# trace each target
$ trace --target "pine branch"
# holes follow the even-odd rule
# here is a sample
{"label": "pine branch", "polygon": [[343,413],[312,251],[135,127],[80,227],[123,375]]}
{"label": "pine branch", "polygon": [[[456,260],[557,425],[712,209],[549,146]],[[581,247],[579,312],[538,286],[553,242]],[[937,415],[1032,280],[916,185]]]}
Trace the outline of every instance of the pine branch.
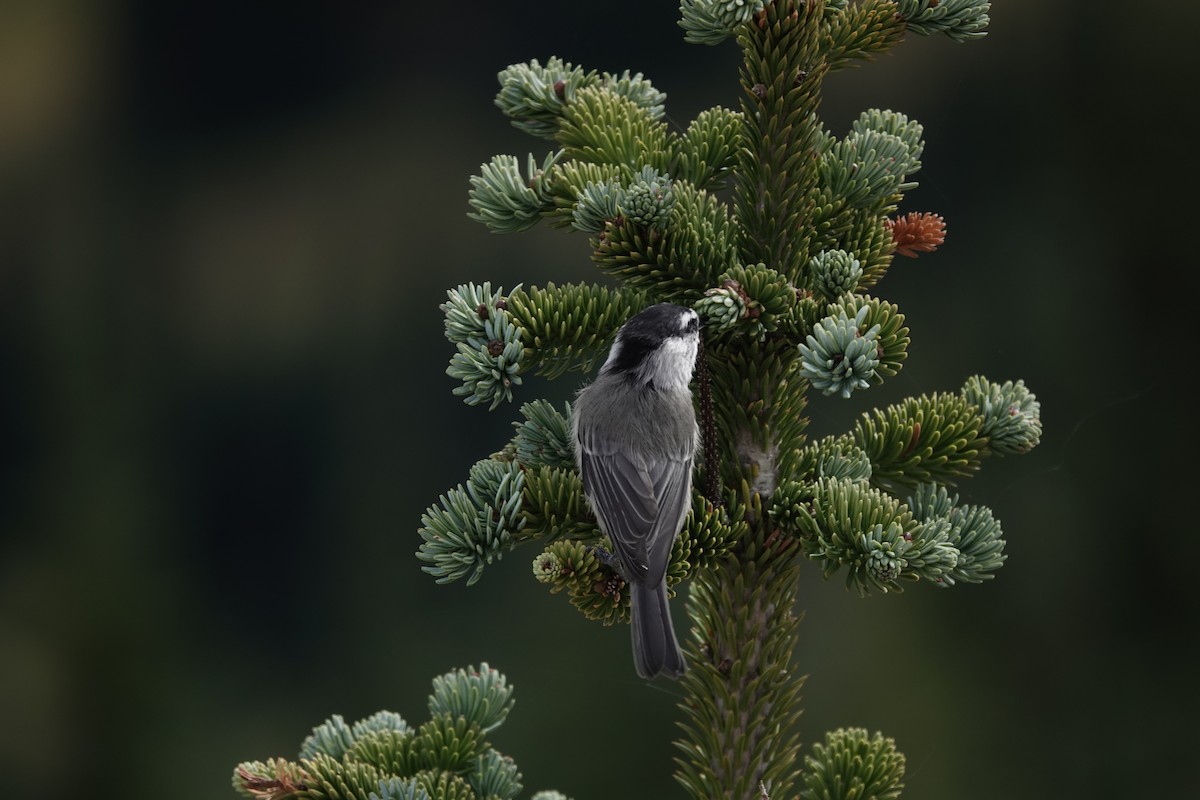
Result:
{"label": "pine branch", "polygon": [[788,461],[781,461],[782,471],[791,477],[794,482],[814,482],[820,478],[845,479],[860,482],[869,482],[872,472],[870,459],[862,449],[844,437],[828,436],[793,452]]}
{"label": "pine branch", "polygon": [[474,466],[465,485],[460,485],[439,498],[439,505],[430,507],[422,517],[422,526],[419,531],[423,541],[417,553],[418,558],[428,563],[421,570],[434,576],[440,584],[464,578],[469,586],[481,578],[484,566],[497,560],[518,543],[517,536],[526,523],[521,512],[525,477],[518,464],[485,458]]}
{"label": "pine branch", "polygon": [[479,670],[461,669],[433,678],[433,691],[429,697],[429,709],[435,719],[443,716],[449,719],[463,718],[477,725],[485,735],[502,725],[513,707],[513,687],[508,684],[504,675],[497,670],[489,669],[485,662]]}
{"label": "pine branch", "polygon": [[566,103],[570,101],[578,90],[595,84],[597,80],[595,72],[588,72],[556,57],[551,57],[544,67],[535,59],[527,63],[512,65],[499,73],[498,78],[501,87],[494,103],[512,120],[514,127],[538,137],[553,138],[558,131],[558,123]]}
{"label": "pine branch", "polygon": [[988,13],[991,3],[986,0],[897,0],[897,11],[908,30],[923,35],[940,33],[958,41],[967,41],[985,36],[989,18]]}
{"label": "pine branch", "polygon": [[300,763],[308,776],[308,789],[299,796],[313,800],[369,800],[369,795],[379,786],[382,776],[379,770],[369,763],[350,760],[339,760],[320,752],[311,759],[305,759]]}
{"label": "pine branch", "polygon": [[683,755],[676,757],[676,777],[695,798],[758,798],[762,786],[773,796],[787,797],[799,774],[797,755],[801,743],[793,727],[800,714],[800,694],[804,679],[790,673],[790,657],[796,646],[798,618],[792,612],[798,565],[788,539],[754,534],[735,557],[721,563],[715,570],[699,573],[693,582],[688,605],[694,637],[687,650],[691,670],[680,680],[687,697],[682,703],[684,739],[676,743]]}
{"label": "pine branch", "polygon": [[979,583],[991,579],[1007,558],[1003,551],[1005,545],[1000,524],[985,506],[958,506],[958,496],[950,497],[945,488],[931,484],[920,485],[907,501],[915,517],[926,525],[940,523],[948,526],[948,543],[960,552],[953,570],[943,577],[940,585],[949,586],[959,582]]}
{"label": "pine branch", "polygon": [[761,264],[749,266],[735,266],[720,276],[718,286],[706,291],[705,296],[695,303],[695,308],[706,321],[706,327],[716,335],[736,334],[762,340],[782,327],[795,328],[795,322],[792,313],[796,300],[796,290],[783,276]]}
{"label": "pine branch", "polygon": [[716,45],[728,38],[754,15],[761,11],[767,0],[682,0],[680,4],[681,16],[680,25],[685,31],[685,41],[697,44]]}
{"label": "pine branch", "polygon": [[[566,590],[570,601],[586,618],[610,625],[628,620],[628,589],[625,580],[602,560],[596,547],[579,540],[559,540],[551,543],[533,562],[533,572],[538,581],[549,585],[552,594]],[[612,544],[603,538],[598,545],[609,552]]]}
{"label": "pine branch", "polygon": [[551,139],[557,135],[568,106],[573,103],[581,90],[595,87],[627,100],[644,109],[652,120],[660,119],[664,113],[663,102],[666,96],[655,89],[640,73],[632,74],[628,71],[619,76],[585,70],[552,56],[543,67],[536,59],[526,63],[513,65],[498,73],[501,88],[494,102],[512,121],[514,126],[534,136]]}
{"label": "pine branch", "polygon": [[800,347],[803,374],[815,388],[826,394],[838,394],[847,399],[855,390],[868,388],[876,379],[880,361],[879,353],[882,346],[876,341],[881,327],[876,325],[864,328],[870,309],[864,305],[852,318],[843,308],[837,307],[836,312],[819,322]]}
{"label": "pine branch", "polygon": [[[825,135],[818,165],[822,180],[811,190],[809,202],[812,209],[806,234],[810,249],[815,253],[834,250],[846,251],[859,261],[864,273],[858,285],[860,289],[868,288],[880,281],[890,265],[895,243],[885,215],[893,211],[905,193],[918,185],[911,178],[919,169],[924,146],[922,125],[903,114],[870,108],[860,115],[845,138],[839,141]],[[802,285],[816,289],[810,269]]]}
{"label": "pine branch", "polygon": [[556,164],[548,174],[545,182],[546,190],[553,204],[553,210],[548,212],[549,224],[558,227],[575,226],[576,211],[582,195],[596,193],[596,188],[611,185],[622,186],[632,180],[634,170],[627,167],[611,164],[599,164],[577,161],[567,161]]}
{"label": "pine branch", "polygon": [[705,290],[718,282],[719,276],[736,264],[736,228],[730,217],[728,208],[714,196],[683,181],[673,183],[674,203],[665,233],[623,218],[611,220],[594,244],[593,260],[599,268],[629,286],[646,292],[650,301],[691,302],[699,298]]}
{"label": "pine branch", "polygon": [[743,27],[738,39],[744,54],[741,78],[745,95],[742,104],[744,130],[735,191],[735,203],[743,234],[738,247],[745,262],[762,262],[799,283],[809,252],[803,237],[797,235],[807,224],[813,210],[808,198],[818,179],[817,160],[825,145],[825,136],[817,115],[820,85],[827,67],[820,50],[824,0],[803,3],[792,0],[779,0],[766,6],[753,23]]}
{"label": "pine branch", "polygon": [[244,762],[235,767],[231,784],[238,793],[255,800],[282,800],[286,798],[299,796],[308,791],[308,783],[311,779],[300,766],[280,757],[263,762]]}
{"label": "pine branch", "polygon": [[[531,523],[563,538],[550,543],[533,562],[533,573],[540,582],[548,584],[552,594],[567,590],[571,602],[588,617],[608,624],[628,620],[628,590],[624,579],[607,564],[596,549],[611,551],[611,543],[601,535],[593,516],[577,508],[569,523],[556,526],[538,521]],[[694,491],[691,511],[674,543],[666,574],[668,587],[686,580],[720,562],[748,533],[744,511],[735,504],[716,505]],[[572,502],[582,495],[581,491],[573,495],[563,493]],[[578,489],[578,476],[571,472],[570,479]],[[537,485],[534,478],[526,485]]]}
{"label": "pine branch", "polygon": [[506,303],[507,311],[521,331],[525,350],[523,369],[533,368],[537,374],[556,377],[570,370],[590,371],[598,358],[604,355],[615,331],[628,317],[646,305],[646,297],[638,291],[608,289],[593,285],[572,284],[558,287],[552,282],[545,287],[514,291]]}
{"label": "pine branch", "polygon": [[871,738],[863,728],[842,729],[826,734],[824,743],[814,744],[812,754],[805,757],[805,789],[799,796],[805,800],[893,800],[901,795],[905,770],[905,757],[896,750],[894,741],[877,732]]}
{"label": "pine branch", "polygon": [[560,467],[570,468],[574,466],[574,456],[570,430],[571,408],[570,403],[564,403],[563,411],[559,412],[549,403],[543,400],[537,400],[522,406],[520,410],[525,421],[513,422],[517,432],[512,442],[512,456],[525,468]]}
{"label": "pine branch", "polygon": [[587,87],[577,91],[571,102],[566,105],[556,137],[570,159],[592,163],[620,165],[636,169],[649,165],[664,171],[669,167],[669,150],[666,144],[676,136],[668,133],[666,123],[659,121],[653,111],[604,87]]}
{"label": "pine branch", "polygon": [[869,60],[889,50],[903,38],[905,27],[898,17],[896,3],[891,0],[868,0],[848,6],[834,17],[828,31],[826,60],[831,70],[853,65],[854,60]]}
{"label": "pine branch", "polygon": [[486,281],[481,288],[470,282],[447,292],[448,300],[440,306],[446,316],[445,335],[458,348],[445,373],[463,383],[452,391],[470,405],[479,405],[490,401],[489,409],[494,410],[502,400],[512,401],[512,387],[521,384],[520,374],[525,368],[522,363],[525,353],[522,338],[525,333],[505,311],[505,301],[501,291],[493,292]]}
{"label": "pine branch", "polygon": [[[863,269],[863,276],[858,285],[860,292],[873,287],[884,277],[892,263],[896,245],[892,231],[888,226],[888,217],[869,209],[859,209],[844,216],[839,223],[845,224],[845,232],[834,240],[837,245],[852,247]],[[899,197],[892,197],[888,202],[894,204],[899,202]]]}
{"label": "pine branch", "polygon": [[846,295],[827,307],[829,316],[841,312],[856,319],[863,312],[863,320],[857,325],[860,337],[875,329],[873,340],[876,345],[876,357],[878,362],[874,368],[873,381],[880,384],[885,377],[891,377],[898,373],[907,357],[907,350],[909,343],[909,330],[904,324],[905,318],[896,305],[865,295]]}
{"label": "pine branch", "polygon": [[963,398],[978,408],[982,415],[983,421],[980,433],[988,438],[989,452],[1002,455],[1026,453],[1039,443],[1041,434],[1040,405],[1034,394],[1027,389],[1021,380],[999,384],[992,383],[982,376],[974,376],[967,381],[962,390]]}
{"label": "pine branch", "polygon": [[918,524],[903,504],[878,490],[852,480],[822,478],[813,487],[810,518],[802,523],[804,548],[807,555],[820,563],[826,579],[843,567],[847,569],[846,584],[864,595],[872,591],[900,590],[900,579],[915,579],[904,557],[913,540]]}
{"label": "pine branch", "polygon": [[716,189],[722,186],[725,178],[734,167],[742,139],[743,120],[741,113],[718,106],[699,113],[689,126],[678,143],[678,153],[672,167],[672,175],[678,179],[687,181],[699,189]]}
{"label": "pine branch", "polygon": [[524,511],[527,533],[531,536],[541,536],[550,538],[569,537],[590,542],[599,535],[595,520],[586,508],[580,478],[573,466],[565,468],[550,467],[526,470],[525,485]]}
{"label": "pine branch", "polygon": [[512,689],[502,674],[486,665],[456,670],[434,679],[429,701],[430,719],[413,730],[394,712],[382,711],[348,726],[338,714],[316,727],[302,745],[297,763],[280,758],[264,762],[243,762],[234,769],[233,786],[240,794],[258,800],[443,800],[512,800],[522,791],[521,775],[512,759],[496,751],[482,737],[501,726],[512,707]]}
{"label": "pine branch", "polygon": [[529,229],[544,215],[551,212],[553,201],[547,180],[548,174],[561,153],[556,152],[548,155],[539,169],[531,154],[528,158],[526,175],[522,177],[516,156],[495,156],[490,163],[481,166],[481,174],[471,178],[472,189],[469,194],[469,202],[473,210],[468,216],[483,223],[494,233],[514,233]]}
{"label": "pine branch", "polygon": [[863,415],[852,432],[853,439],[870,457],[873,470],[872,483],[885,489],[894,490],[929,482],[951,483],[958,478],[973,475],[980,467],[980,460],[987,442],[981,433],[983,422],[976,407],[958,395],[935,393],[905,400],[882,410],[876,409]]}

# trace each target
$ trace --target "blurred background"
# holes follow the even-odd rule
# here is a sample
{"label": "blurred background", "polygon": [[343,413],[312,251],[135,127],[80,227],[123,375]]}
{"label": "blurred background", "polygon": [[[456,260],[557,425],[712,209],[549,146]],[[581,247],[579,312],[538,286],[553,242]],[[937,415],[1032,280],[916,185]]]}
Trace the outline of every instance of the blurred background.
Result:
{"label": "blurred background", "polygon": [[[519,762],[528,791],[554,787],[576,798],[685,796],[671,779],[677,691],[635,678],[626,629],[591,624],[530,577],[535,548],[514,551],[473,586],[435,586],[414,557],[421,511],[509,438],[520,400],[570,398],[583,376],[525,382],[515,403],[488,414],[452,398],[439,308],[446,289],[471,279],[506,286],[593,277],[584,236],[545,229],[503,238],[466,219],[468,178],[495,153],[544,155],[550,145],[517,132],[492,104],[496,73],[510,63],[557,55],[592,69],[643,71],[668,97],[668,117],[682,127],[705,106],[739,103],[737,46],[685,46],[673,2],[412,4],[0,0],[0,770],[9,797],[233,798],[229,775],[237,761],[295,754],[302,737],[333,712],[354,720],[385,707],[421,722],[432,676],[485,660],[515,683],[517,707],[493,742]],[[993,583],[862,599],[810,568],[803,578],[798,669],[809,674],[802,730],[808,742],[843,724],[884,730],[908,756],[907,798],[1179,797],[1191,794],[1198,640],[1193,553],[1196,417],[1180,386],[1194,337],[1183,291],[1195,285],[1183,178],[1191,134],[1174,109],[1195,94],[1188,49],[1197,14],[1193,4],[1043,3],[996,3],[990,37],[968,45],[914,36],[891,55],[826,81],[824,117],[838,134],[867,106],[900,109],[926,124],[925,166],[903,209],[943,213],[950,233],[939,253],[898,262],[877,291],[905,311],[913,340],[905,370],[888,384],[845,401],[814,398],[812,434],[843,431],[862,410],[917,392],[957,389],[970,374],[1027,381],[1042,403],[1045,439],[1030,456],[990,461],[960,492],[1004,521],[1010,560]]]}

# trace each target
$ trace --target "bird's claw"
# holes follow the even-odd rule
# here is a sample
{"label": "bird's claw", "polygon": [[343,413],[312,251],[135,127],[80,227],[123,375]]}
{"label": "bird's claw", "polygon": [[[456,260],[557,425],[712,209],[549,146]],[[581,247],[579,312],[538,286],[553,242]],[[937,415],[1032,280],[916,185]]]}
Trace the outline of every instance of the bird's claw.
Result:
{"label": "bird's claw", "polygon": [[613,553],[598,545],[591,545],[588,549],[603,565],[615,571],[619,571],[618,567],[619,563],[617,558]]}

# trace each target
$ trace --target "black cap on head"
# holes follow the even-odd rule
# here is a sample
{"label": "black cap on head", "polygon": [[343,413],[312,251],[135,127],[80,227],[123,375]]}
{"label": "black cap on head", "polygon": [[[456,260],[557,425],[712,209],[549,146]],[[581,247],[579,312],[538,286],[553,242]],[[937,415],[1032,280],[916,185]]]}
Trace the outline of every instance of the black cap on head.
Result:
{"label": "black cap on head", "polygon": [[632,317],[622,326],[617,339],[619,348],[614,360],[608,365],[611,371],[628,372],[637,368],[666,340],[673,337],[695,335],[699,329],[699,318],[695,311],[686,307],[669,303],[661,303],[649,307]]}

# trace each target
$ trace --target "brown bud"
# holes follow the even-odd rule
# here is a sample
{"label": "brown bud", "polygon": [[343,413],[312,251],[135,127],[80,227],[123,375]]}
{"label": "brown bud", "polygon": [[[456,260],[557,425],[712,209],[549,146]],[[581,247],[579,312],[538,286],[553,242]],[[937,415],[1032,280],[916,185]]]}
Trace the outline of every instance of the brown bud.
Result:
{"label": "brown bud", "polygon": [[488,353],[493,357],[498,357],[504,352],[504,344],[498,340],[492,339],[487,344]]}
{"label": "brown bud", "polygon": [[767,88],[763,83],[756,83],[751,90],[754,95],[761,100],[766,98]]}
{"label": "brown bud", "polygon": [[565,80],[559,79],[554,83],[553,88],[555,94],[559,100],[565,100]]}
{"label": "brown bud", "polygon": [[488,313],[488,309],[486,304],[482,303],[477,306],[476,311],[477,315],[482,319],[487,319],[489,314]]}
{"label": "brown bud", "polygon": [[507,303],[505,298],[498,298],[495,304],[495,308],[499,310],[507,310]]}

